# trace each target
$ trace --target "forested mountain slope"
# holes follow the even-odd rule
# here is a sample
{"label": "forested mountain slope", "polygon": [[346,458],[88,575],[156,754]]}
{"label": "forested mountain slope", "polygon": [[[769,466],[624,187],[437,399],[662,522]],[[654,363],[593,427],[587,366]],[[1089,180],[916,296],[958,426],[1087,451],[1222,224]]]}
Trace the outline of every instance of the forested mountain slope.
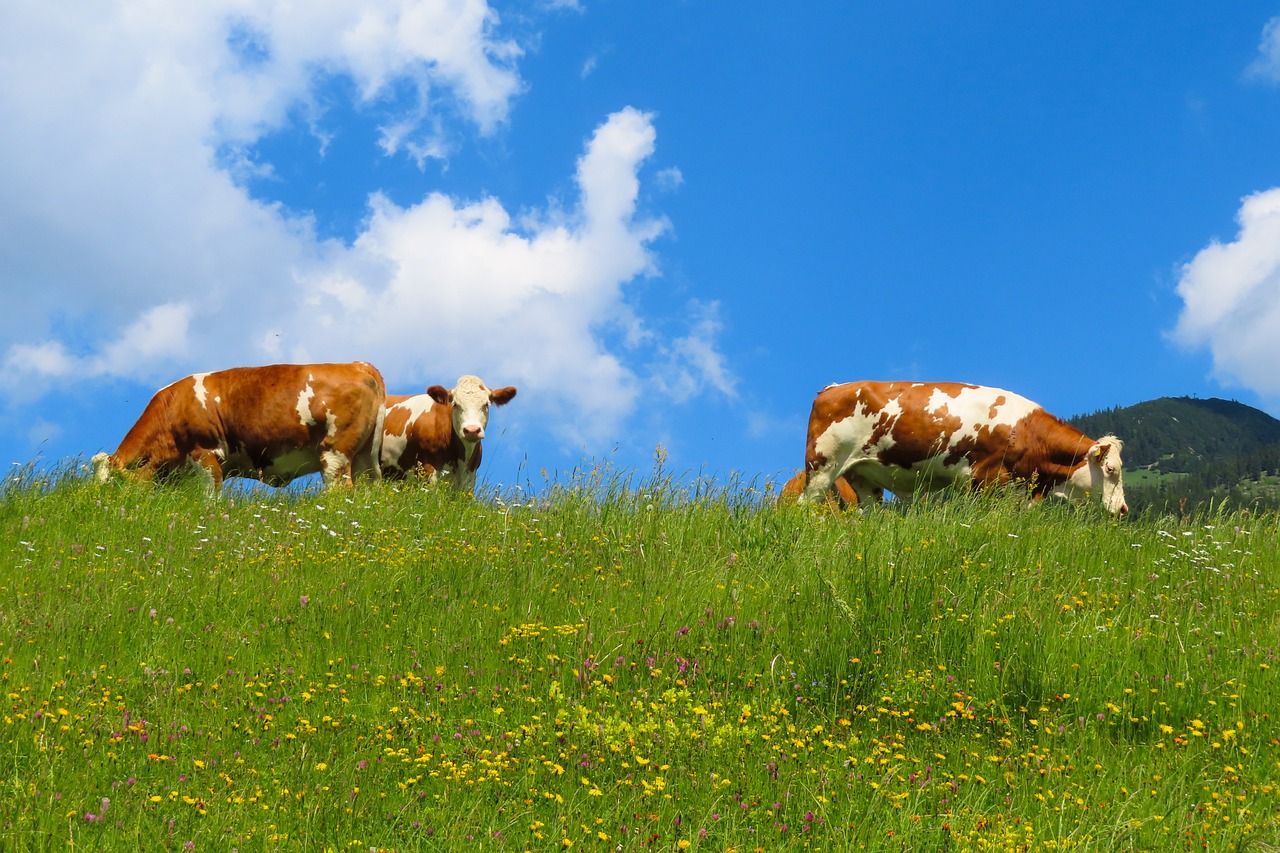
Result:
{"label": "forested mountain slope", "polygon": [[1115,408],[1069,419],[1072,424],[1094,438],[1113,432],[1124,441],[1126,495],[1135,511],[1150,508],[1185,510],[1212,500],[1280,508],[1280,420],[1243,403],[1215,398],[1165,397],[1122,408]]}

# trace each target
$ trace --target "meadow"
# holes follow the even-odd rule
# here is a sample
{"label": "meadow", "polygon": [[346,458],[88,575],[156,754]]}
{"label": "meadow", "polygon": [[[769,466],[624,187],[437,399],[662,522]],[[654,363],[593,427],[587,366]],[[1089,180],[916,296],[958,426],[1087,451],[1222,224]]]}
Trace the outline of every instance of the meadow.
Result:
{"label": "meadow", "polygon": [[853,514],[772,504],[770,484],[673,480],[659,468],[641,480],[603,470],[574,473],[527,496],[490,494],[475,502],[409,483],[330,493],[203,495],[199,489],[17,475],[0,492],[0,653],[4,698],[0,746],[0,850],[250,851],[579,850],[767,851],[784,849],[957,851],[1280,850],[1280,523],[1275,515],[1213,510],[1191,517],[1115,521],[1100,512],[1050,501],[1029,509],[1016,494],[959,495]]}

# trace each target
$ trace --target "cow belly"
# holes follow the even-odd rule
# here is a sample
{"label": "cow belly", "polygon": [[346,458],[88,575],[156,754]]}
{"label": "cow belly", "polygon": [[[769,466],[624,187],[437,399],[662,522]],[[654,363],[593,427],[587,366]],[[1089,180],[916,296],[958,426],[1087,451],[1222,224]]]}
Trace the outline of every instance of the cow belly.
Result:
{"label": "cow belly", "polygon": [[320,472],[322,467],[320,457],[314,450],[304,448],[287,451],[276,457],[260,471],[263,481],[288,482],[296,478]]}
{"label": "cow belly", "polygon": [[864,481],[901,497],[908,497],[920,490],[932,491],[943,488],[957,481],[969,482],[973,473],[968,460],[962,458],[958,464],[945,465],[946,456],[940,455],[925,459],[914,464],[909,468],[885,464],[872,458],[856,462],[848,468],[849,473]]}

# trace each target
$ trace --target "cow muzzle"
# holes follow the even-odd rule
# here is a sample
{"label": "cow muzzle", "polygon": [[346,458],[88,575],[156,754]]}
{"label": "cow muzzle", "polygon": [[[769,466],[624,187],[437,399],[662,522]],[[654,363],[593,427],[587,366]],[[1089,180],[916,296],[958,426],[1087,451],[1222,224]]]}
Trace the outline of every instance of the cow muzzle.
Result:
{"label": "cow muzzle", "polygon": [[477,424],[469,424],[463,426],[461,431],[463,440],[470,442],[478,441],[484,438],[484,428]]}

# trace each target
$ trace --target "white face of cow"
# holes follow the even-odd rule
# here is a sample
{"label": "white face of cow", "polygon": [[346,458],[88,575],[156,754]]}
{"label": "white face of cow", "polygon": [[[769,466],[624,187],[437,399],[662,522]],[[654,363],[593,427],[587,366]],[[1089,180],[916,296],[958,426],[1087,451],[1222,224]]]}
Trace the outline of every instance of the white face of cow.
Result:
{"label": "white face of cow", "polygon": [[477,376],[462,376],[451,393],[453,404],[453,421],[455,433],[465,442],[470,443],[483,439],[489,416],[490,396],[491,392]]}
{"label": "white face of cow", "polygon": [[488,420],[490,404],[503,405],[516,395],[516,389],[512,386],[491,391],[477,376],[466,375],[460,378],[455,388],[448,392],[446,397],[442,400],[431,394],[439,402],[452,404],[452,416],[454,433],[467,445],[471,445],[483,439]]}
{"label": "white face of cow", "polygon": [[1116,516],[1127,515],[1128,507],[1125,498],[1122,480],[1122,462],[1121,458],[1122,442],[1114,436],[1106,436],[1095,443],[1088,451],[1086,464],[1078,469],[1069,482],[1075,489],[1092,494],[1101,494],[1102,505],[1107,512]]}

